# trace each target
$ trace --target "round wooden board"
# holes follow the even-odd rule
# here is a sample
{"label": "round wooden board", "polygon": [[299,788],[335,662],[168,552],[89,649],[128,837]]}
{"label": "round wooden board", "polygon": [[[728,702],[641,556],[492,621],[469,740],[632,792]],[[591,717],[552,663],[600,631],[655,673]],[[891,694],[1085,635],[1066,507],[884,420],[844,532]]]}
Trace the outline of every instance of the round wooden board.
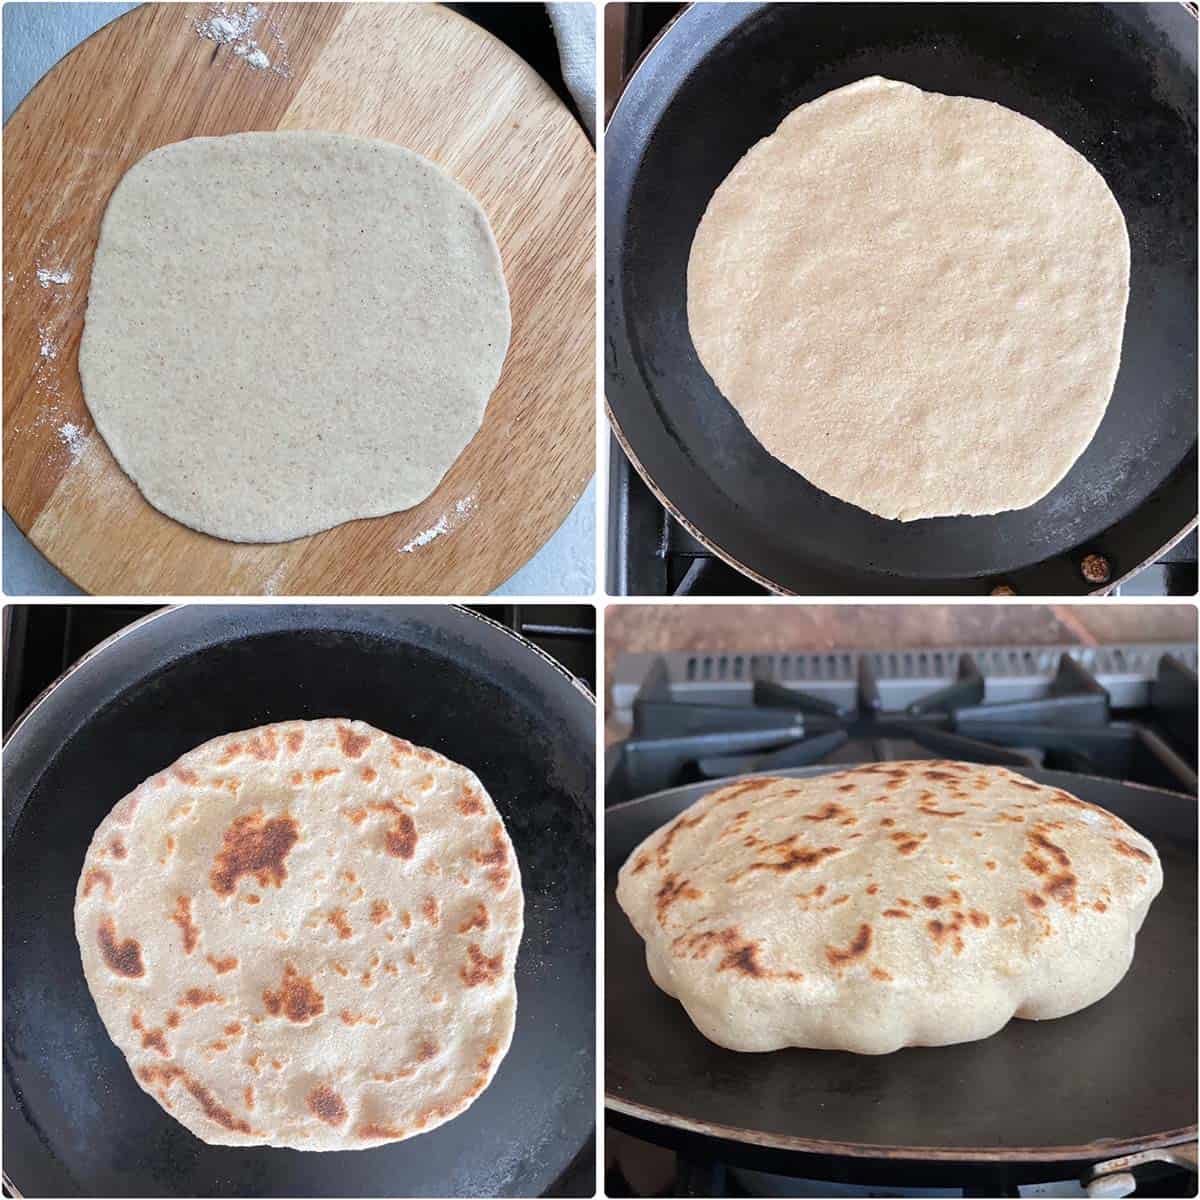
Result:
{"label": "round wooden board", "polygon": [[[56,566],[80,586],[96,594],[485,594],[527,561],[564,519],[594,470],[594,154],[580,127],[554,93],[526,63],[473,23],[440,6],[421,4],[260,4],[286,43],[291,77],[255,69],[195,31],[205,6],[151,3],[120,18],[77,47],[37,85],[10,120],[4,134],[4,503],[18,525]],[[286,544],[242,545],[205,536],[171,520],[147,504],[92,427],[75,365],[93,255],[106,202],[124,172],[153,148],[189,137],[271,129],[336,131],[397,142],[436,161],[472,192],[487,212],[501,249],[512,305],[512,344],[482,428],[430,498],[417,507],[382,518],[356,521]],[[403,550],[442,521],[446,532]],[[55,283],[43,273],[68,272],[69,280]],[[273,49],[262,24],[258,40]]]}

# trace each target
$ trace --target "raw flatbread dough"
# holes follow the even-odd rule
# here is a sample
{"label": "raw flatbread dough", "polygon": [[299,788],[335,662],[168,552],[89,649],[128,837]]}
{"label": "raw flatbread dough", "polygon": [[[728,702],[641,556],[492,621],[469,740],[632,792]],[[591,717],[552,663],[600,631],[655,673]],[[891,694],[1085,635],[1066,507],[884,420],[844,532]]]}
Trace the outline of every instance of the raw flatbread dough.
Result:
{"label": "raw flatbread dough", "polygon": [[694,238],[688,269],[688,321],[697,354],[718,387],[766,449],[823,490],[880,516],[902,520],[953,514],[987,514],[1032,505],[1058,483],[1090,442],[1108,405],[1118,369],[1129,281],[1129,242],[1121,211],[1102,177],[1082,156],[1038,123],[991,102],[932,93],[874,76],[802,105],[745,155],[713,195]]}
{"label": "raw flatbread dough", "polygon": [[488,1086],[512,1042],[517,1002],[514,975],[523,926],[523,897],[518,862],[502,821],[483,785],[470,769],[358,721],[326,719],[280,723],[219,737],[186,754],[122,799],[96,829],[75,894],[75,923],[86,980],[107,1029],[142,1087],[201,1140],[216,1145],[271,1145],[307,1150],[358,1150],[424,1133],[462,1113]]}
{"label": "raw flatbread dough", "polygon": [[117,461],[157,509],[195,529],[234,541],[275,542],[307,535],[351,519],[381,515],[416,505],[428,496],[479,428],[509,345],[510,315],[500,255],[483,211],[470,194],[427,159],[393,144],[325,133],[291,131],[192,139],[155,149],[127,172],[108,203],[92,273],[79,365],[87,406]]}

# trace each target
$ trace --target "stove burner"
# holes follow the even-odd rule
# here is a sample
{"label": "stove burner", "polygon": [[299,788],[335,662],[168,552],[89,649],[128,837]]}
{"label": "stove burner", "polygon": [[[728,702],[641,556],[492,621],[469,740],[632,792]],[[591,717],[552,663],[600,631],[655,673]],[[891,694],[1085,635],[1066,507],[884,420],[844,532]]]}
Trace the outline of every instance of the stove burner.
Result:
{"label": "stove burner", "polygon": [[770,678],[760,662],[753,665],[748,705],[680,700],[672,685],[665,659],[655,659],[633,702],[633,734],[622,746],[609,780],[608,803],[695,781],[830,762],[882,761],[921,757],[953,758],[1014,767],[1033,766],[1136,781],[1186,792],[1196,792],[1196,671],[1173,655],[1161,655],[1150,691],[1150,714],[1166,735],[1181,747],[1178,753],[1150,723],[1114,720],[1109,694],[1085,665],[1063,652],[1046,695],[1037,698],[987,702],[985,679],[973,655],[965,652],[958,655],[956,678],[897,710],[885,709],[869,655],[859,655],[854,701],[846,706]]}

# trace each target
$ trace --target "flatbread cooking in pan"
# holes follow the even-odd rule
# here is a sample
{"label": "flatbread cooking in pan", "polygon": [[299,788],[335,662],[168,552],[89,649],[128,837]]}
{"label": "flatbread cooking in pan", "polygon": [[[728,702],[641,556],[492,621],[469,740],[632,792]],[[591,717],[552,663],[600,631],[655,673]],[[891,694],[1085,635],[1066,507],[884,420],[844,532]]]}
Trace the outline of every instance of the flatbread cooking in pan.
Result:
{"label": "flatbread cooking in pan", "polygon": [[197,1136],[212,1144],[285,1146],[309,1150],[360,1149],[421,1134],[460,1114],[486,1088],[511,1043],[516,1007],[514,968],[522,930],[522,892],[518,865],[502,821],[479,779],[464,766],[354,720],[289,721],[215,739],[179,759],[121,800],[95,832],[80,878],[74,914],[85,974],[105,1025],[143,1087]]}
{"label": "flatbread cooking in pan", "polygon": [[679,999],[700,1032],[721,1046],[740,1051],[769,1051],[791,1046],[884,1055],[906,1046],[942,1046],[989,1037],[1015,1017],[1039,1020],[1069,1015],[1098,1001],[1121,982],[1133,958],[1135,937],[1163,880],[1155,846],[1112,813],[1001,767],[939,761],[876,763],[807,780],[761,776],[717,787],[639,845],[620,871],[616,898],[645,943],[648,970],[660,988]]}

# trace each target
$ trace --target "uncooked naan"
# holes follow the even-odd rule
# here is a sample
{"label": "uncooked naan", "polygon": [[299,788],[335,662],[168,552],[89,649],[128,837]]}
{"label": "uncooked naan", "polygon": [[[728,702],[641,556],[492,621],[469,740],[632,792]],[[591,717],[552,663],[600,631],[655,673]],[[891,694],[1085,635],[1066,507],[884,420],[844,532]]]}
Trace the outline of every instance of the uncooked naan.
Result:
{"label": "uncooked naan", "polygon": [[188,526],[231,541],[277,542],[416,505],[428,497],[481,426],[489,397],[498,383],[510,336],[509,302],[498,249],[482,207],[431,161],[393,144],[325,133],[293,131],[192,139],[155,149],[127,171],[108,202],[92,271],[79,366],[87,407],[114,456],[154,507]]}
{"label": "uncooked naan", "polygon": [[98,828],[87,854],[76,894],[75,919],[85,976],[105,1026],[143,1088],[198,1138],[216,1145],[269,1145],[311,1150],[361,1149],[423,1133],[460,1114],[487,1087],[510,1045],[516,1010],[514,970],[524,919],[519,867],[501,819],[478,778],[463,766],[354,720],[283,722],[218,738],[192,751],[121,800]]}
{"label": "uncooked naan", "polygon": [[766,1051],[791,1046],[881,1055],[908,1046],[939,1046],[989,1037],[1014,1018],[1060,1018],[1098,1001],[1120,982],[1132,960],[1136,935],[1163,880],[1154,846],[1117,817],[1058,789],[1040,785],[1004,768],[938,760],[876,764],[807,779],[752,777],[715,789],[641,844],[621,869],[616,898],[645,943],[648,968],[659,988],[678,998],[701,1033],[718,1044],[739,1051]]}
{"label": "uncooked naan", "polygon": [[902,520],[957,514],[987,514],[1030,506],[1055,487],[1089,444],[1106,410],[1117,377],[1129,284],[1130,251],[1124,218],[1104,179],[1081,155],[1040,124],[992,102],[932,93],[874,76],[802,105],[745,155],[713,194],[694,238],[687,273],[687,319],[700,362],[764,448],[825,492],[880,516]]}

